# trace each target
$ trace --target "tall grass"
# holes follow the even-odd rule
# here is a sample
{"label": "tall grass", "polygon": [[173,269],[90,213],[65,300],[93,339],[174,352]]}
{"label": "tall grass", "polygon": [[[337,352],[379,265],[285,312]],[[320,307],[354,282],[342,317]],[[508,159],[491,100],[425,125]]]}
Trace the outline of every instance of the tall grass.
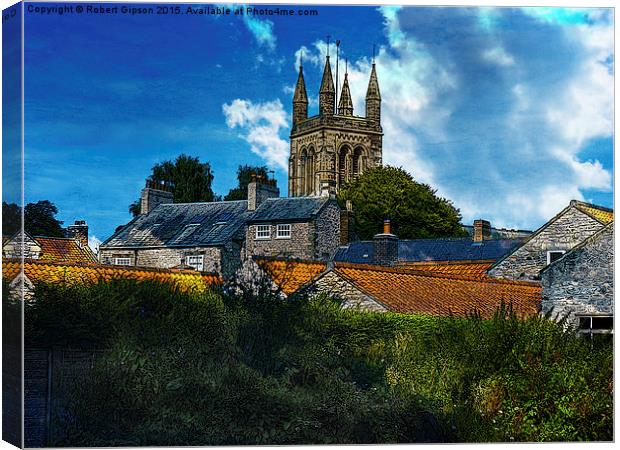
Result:
{"label": "tall grass", "polygon": [[52,444],[67,446],[354,443],[612,440],[613,343],[587,341],[542,316],[521,322],[507,309],[501,309],[492,320],[374,313],[340,309],[339,305],[326,296],[284,299],[267,289],[257,294],[237,289],[222,289],[201,294],[181,293],[169,285],[121,280],[83,287],[37,286],[36,301],[26,306],[26,337],[28,346],[56,345],[107,349],[95,369],[81,380],[73,392],[65,394],[64,434]]}

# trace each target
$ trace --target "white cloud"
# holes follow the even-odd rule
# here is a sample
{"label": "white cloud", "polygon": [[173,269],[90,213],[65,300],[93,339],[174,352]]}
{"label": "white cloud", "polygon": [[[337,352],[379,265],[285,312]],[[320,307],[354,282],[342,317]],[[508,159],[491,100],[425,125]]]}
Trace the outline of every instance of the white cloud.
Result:
{"label": "white cloud", "polygon": [[94,253],[98,253],[99,247],[102,242],[101,240],[94,235],[90,234],[88,238],[88,245],[90,248]]}
{"label": "white cloud", "polygon": [[502,66],[514,66],[515,62],[512,56],[505,51],[502,47],[495,47],[482,52],[482,58],[487,61]]}
{"label": "white cloud", "polygon": [[279,133],[289,129],[287,114],[280,100],[260,103],[254,103],[249,100],[235,99],[229,104],[223,104],[222,109],[225,116],[227,126],[232,129],[238,128],[244,131],[239,136],[250,144],[251,151],[263,158],[270,167],[288,170],[289,145],[287,140],[281,138]]}
{"label": "white cloud", "polygon": [[264,46],[271,50],[275,49],[276,43],[276,38],[273,32],[273,23],[269,20],[262,20],[255,18],[250,15],[243,15],[243,20],[247,28],[254,37],[259,45]]}

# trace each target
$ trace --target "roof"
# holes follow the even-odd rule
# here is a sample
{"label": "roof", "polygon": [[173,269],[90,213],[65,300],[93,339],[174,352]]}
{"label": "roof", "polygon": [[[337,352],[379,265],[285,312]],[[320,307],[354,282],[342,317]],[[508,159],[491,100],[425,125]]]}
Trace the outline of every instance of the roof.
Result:
{"label": "roof", "polygon": [[[522,239],[499,239],[485,240],[481,242],[475,242],[470,238],[446,238],[442,239],[430,239],[400,240],[398,244],[398,260],[406,262],[437,261],[463,261],[496,260],[522,243]],[[338,248],[334,256],[334,261],[362,264],[371,264],[374,260],[374,246],[372,241],[358,241]]]}
{"label": "roof", "polygon": [[200,203],[183,203],[161,204],[148,214],[139,216],[117,232],[103,243],[100,247],[179,247],[212,246],[222,245],[232,239],[251,213],[247,211],[247,200],[231,201]]}
{"label": "roof", "polygon": [[[30,260],[24,263],[24,272],[27,278],[34,283],[38,282],[68,284],[76,284],[95,283],[100,280],[109,281],[113,279],[133,279],[141,281],[150,280],[176,284],[182,291],[196,290],[200,292],[212,285],[220,283],[220,278],[215,275],[204,275],[194,271],[182,271],[167,269],[153,269],[112,266],[91,266],[46,262],[38,260]],[[2,270],[3,279],[13,280],[20,272],[20,261],[15,259],[3,259]]]}
{"label": "roof", "polygon": [[538,314],[541,301],[541,288],[537,283],[520,282],[488,278],[475,280],[471,278],[433,274],[409,273],[400,269],[392,269],[375,266],[343,264],[336,264],[335,272],[350,283],[394,312],[426,314],[443,316],[448,315],[464,316],[477,310],[483,318],[491,318],[502,303],[512,306],[514,312],[521,317],[528,317]]}
{"label": "roof", "polygon": [[571,200],[571,204],[581,211],[605,225],[610,224],[613,220],[613,210],[608,208],[575,200]]}
{"label": "roof", "polygon": [[254,214],[250,217],[249,222],[254,223],[259,222],[282,221],[304,221],[313,219],[329,201],[336,201],[328,199],[330,197],[287,197],[285,198],[269,198],[259,205]]}
{"label": "roof", "polygon": [[434,262],[404,262],[397,264],[396,268],[413,273],[421,273],[445,275],[452,275],[460,277],[467,277],[477,279],[488,278],[486,271],[491,267],[493,260],[489,261],[462,262],[460,261]]}
{"label": "roof", "polygon": [[97,264],[97,258],[88,245],[83,245],[74,238],[64,238],[44,237],[38,236],[33,238],[41,247],[41,253],[38,260],[45,261],[49,261],[82,264]]}
{"label": "roof", "polygon": [[256,260],[257,264],[266,271],[275,284],[287,295],[289,295],[297,291],[302,287],[315,279],[326,270],[327,264],[323,262],[312,261],[273,259],[261,258]]}

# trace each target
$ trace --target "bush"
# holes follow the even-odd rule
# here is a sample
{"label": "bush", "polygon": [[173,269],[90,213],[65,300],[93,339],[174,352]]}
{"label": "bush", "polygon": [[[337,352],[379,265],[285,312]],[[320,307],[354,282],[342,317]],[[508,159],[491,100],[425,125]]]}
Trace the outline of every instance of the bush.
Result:
{"label": "bush", "polygon": [[493,319],[416,316],[344,310],[327,296],[285,298],[269,289],[251,292],[229,287],[200,294],[182,293],[168,285],[122,280],[83,287],[37,286],[36,301],[26,307],[27,346],[99,347],[106,350],[93,371],[85,375],[63,399],[67,414],[59,415],[64,431],[53,444],[62,446],[278,444],[592,440],[612,440],[612,343],[585,340],[544,317],[521,321],[503,307]]}

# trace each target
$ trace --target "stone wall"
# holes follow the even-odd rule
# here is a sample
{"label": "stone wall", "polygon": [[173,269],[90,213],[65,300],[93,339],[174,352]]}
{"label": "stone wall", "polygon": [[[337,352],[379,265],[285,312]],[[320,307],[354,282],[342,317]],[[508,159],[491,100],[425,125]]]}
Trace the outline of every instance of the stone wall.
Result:
{"label": "stone wall", "polygon": [[317,230],[316,241],[315,257],[324,260],[330,259],[340,244],[341,236],[341,211],[336,201],[330,201],[321,211],[316,220],[316,226]]}
{"label": "stone wall", "polygon": [[[162,268],[166,269],[176,267],[184,263],[185,256],[190,255],[204,255],[203,268],[203,272],[214,272],[221,273],[222,265],[221,257],[222,255],[222,249],[218,247],[198,247],[194,248],[164,248],[142,249],[100,249],[99,254],[101,264],[114,264],[115,258],[130,258],[130,266],[157,268]],[[226,251],[234,255],[234,249],[231,247]]]}
{"label": "stone wall", "polygon": [[313,284],[308,290],[312,294],[324,293],[334,298],[342,300],[342,308],[355,308],[369,311],[386,312],[387,308],[373,299],[373,298],[358,289],[352,284],[333,271],[329,271],[318,279]]}
{"label": "stone wall", "polygon": [[542,295],[542,309],[544,314],[553,309],[553,315],[558,317],[569,316],[569,323],[577,325],[577,315],[613,314],[613,281],[614,276],[613,265],[613,222],[583,244],[554,263],[541,273]]}
{"label": "stone wall", "polygon": [[269,225],[271,229],[271,237],[267,239],[256,239],[256,232],[257,224],[252,224],[247,227],[246,242],[246,251],[248,257],[255,256],[290,257],[304,259],[313,259],[315,251],[314,246],[314,222],[309,222],[293,223],[281,222],[291,225],[291,238],[276,238],[277,227],[277,223],[263,224],[264,225]]}
{"label": "stone wall", "polygon": [[547,252],[558,250],[568,251],[602,228],[602,224],[571,205],[565,212],[555,218],[540,232],[495,266],[489,270],[489,274],[494,277],[521,280],[531,280],[538,279],[539,273],[547,264]]}
{"label": "stone wall", "polygon": [[[3,256],[7,258],[19,258],[23,256],[25,258],[38,259],[42,249],[37,242],[32,239],[28,234],[24,234],[23,248],[22,245],[22,233],[20,232],[9,241],[3,245]],[[22,247],[24,251],[22,253]]]}

